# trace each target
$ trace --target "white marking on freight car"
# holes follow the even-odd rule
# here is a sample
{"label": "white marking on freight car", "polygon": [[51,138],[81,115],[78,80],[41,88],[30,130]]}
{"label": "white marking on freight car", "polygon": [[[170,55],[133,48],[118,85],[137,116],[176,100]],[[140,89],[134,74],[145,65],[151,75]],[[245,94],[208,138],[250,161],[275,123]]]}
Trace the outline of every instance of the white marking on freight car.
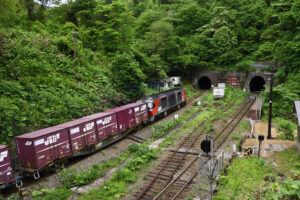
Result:
{"label": "white marking on freight car", "polygon": [[9,151],[3,151],[2,153],[1,151],[0,158],[0,162],[2,162],[3,161],[6,156],[7,158],[8,152]]}
{"label": "white marking on freight car", "polygon": [[58,144],[56,144],[52,146],[50,146],[42,150],[37,152],[38,153],[51,149],[59,146],[67,142],[68,142],[70,141],[66,141]]}
{"label": "white marking on freight car", "polygon": [[79,132],[80,131],[79,127],[75,127],[77,128],[74,128],[70,130],[70,134],[74,134]]}

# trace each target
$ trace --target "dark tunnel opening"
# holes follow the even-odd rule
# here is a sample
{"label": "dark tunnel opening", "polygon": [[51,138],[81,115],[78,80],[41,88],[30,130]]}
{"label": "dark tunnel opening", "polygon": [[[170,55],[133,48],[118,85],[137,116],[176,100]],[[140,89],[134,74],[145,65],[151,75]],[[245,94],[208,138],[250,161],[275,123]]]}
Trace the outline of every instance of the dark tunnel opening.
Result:
{"label": "dark tunnel opening", "polygon": [[204,90],[209,90],[211,87],[211,81],[208,77],[204,76],[205,77],[201,77],[198,82],[199,88],[199,89]]}
{"label": "dark tunnel opening", "polygon": [[265,81],[262,77],[258,76],[256,76],[252,78],[250,82],[250,91],[253,92],[258,91],[262,91],[266,88],[264,88]]}

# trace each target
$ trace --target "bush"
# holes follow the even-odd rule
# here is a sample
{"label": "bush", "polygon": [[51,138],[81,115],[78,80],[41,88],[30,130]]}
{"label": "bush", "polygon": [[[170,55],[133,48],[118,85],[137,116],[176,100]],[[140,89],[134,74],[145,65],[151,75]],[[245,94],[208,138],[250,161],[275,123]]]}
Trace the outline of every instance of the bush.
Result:
{"label": "bush", "polygon": [[162,121],[158,122],[152,126],[151,133],[151,138],[154,140],[163,137],[167,132],[173,128],[178,124],[180,123],[180,120],[178,119],[171,119],[173,120],[166,121]]}
{"label": "bush", "polygon": [[291,121],[283,119],[279,119],[279,122],[277,126],[277,131],[283,134],[279,136],[280,139],[293,140],[295,139],[294,134],[294,129],[296,128],[295,123],[294,125]]}
{"label": "bush", "polygon": [[42,189],[42,191],[41,195],[34,198],[32,199],[35,200],[64,200],[68,198],[72,193],[72,191],[63,186],[57,188],[52,190],[46,189]]}
{"label": "bush", "polygon": [[280,199],[284,200],[295,199],[300,199],[300,182],[299,180],[287,179],[287,180],[277,183],[279,182],[274,183],[271,187],[266,190],[266,199]]}

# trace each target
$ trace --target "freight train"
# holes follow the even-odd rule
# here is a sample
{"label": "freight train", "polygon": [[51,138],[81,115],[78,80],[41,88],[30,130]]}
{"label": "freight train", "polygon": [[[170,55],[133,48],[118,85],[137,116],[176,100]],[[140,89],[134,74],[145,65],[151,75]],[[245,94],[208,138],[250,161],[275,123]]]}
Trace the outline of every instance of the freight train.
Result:
{"label": "freight train", "polygon": [[16,149],[17,158],[15,162],[11,162],[8,146],[0,145],[0,190],[14,184],[18,187],[22,187],[22,177],[25,175],[30,175],[39,180],[41,171],[59,168],[71,158],[92,153],[109,145],[123,138],[133,130],[148,122],[150,122],[161,116],[165,116],[170,111],[181,107],[186,104],[187,98],[185,90],[180,88],[176,88],[143,98],[136,102],[91,115],[65,123],[17,136],[14,140]]}

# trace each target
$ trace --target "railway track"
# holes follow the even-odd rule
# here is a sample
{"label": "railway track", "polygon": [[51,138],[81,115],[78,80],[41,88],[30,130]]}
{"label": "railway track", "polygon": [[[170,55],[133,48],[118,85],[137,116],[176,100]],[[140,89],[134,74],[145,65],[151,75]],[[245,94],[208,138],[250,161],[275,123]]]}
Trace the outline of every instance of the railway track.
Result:
{"label": "railway track", "polygon": [[[206,136],[202,132],[205,127],[205,121],[199,125],[199,128],[195,128],[192,133],[183,140],[175,151],[155,169],[158,171],[148,174],[151,180],[143,190],[136,196],[138,200],[143,199],[147,200],[152,199],[156,200],[161,199],[167,200],[170,199],[184,199],[184,193],[189,190],[192,186],[192,182],[194,178],[198,175],[198,169],[197,156],[193,155],[190,159],[188,164],[184,164],[187,161],[186,156],[188,152],[195,144],[199,140],[201,136]],[[215,137],[215,145],[218,150],[221,147],[242,119],[246,114],[249,109],[254,102],[254,100],[249,100],[243,103],[235,113],[231,119],[219,133]],[[183,154],[182,149],[187,149]],[[230,108],[224,108],[223,112]],[[178,150],[181,149],[181,152]]]}

